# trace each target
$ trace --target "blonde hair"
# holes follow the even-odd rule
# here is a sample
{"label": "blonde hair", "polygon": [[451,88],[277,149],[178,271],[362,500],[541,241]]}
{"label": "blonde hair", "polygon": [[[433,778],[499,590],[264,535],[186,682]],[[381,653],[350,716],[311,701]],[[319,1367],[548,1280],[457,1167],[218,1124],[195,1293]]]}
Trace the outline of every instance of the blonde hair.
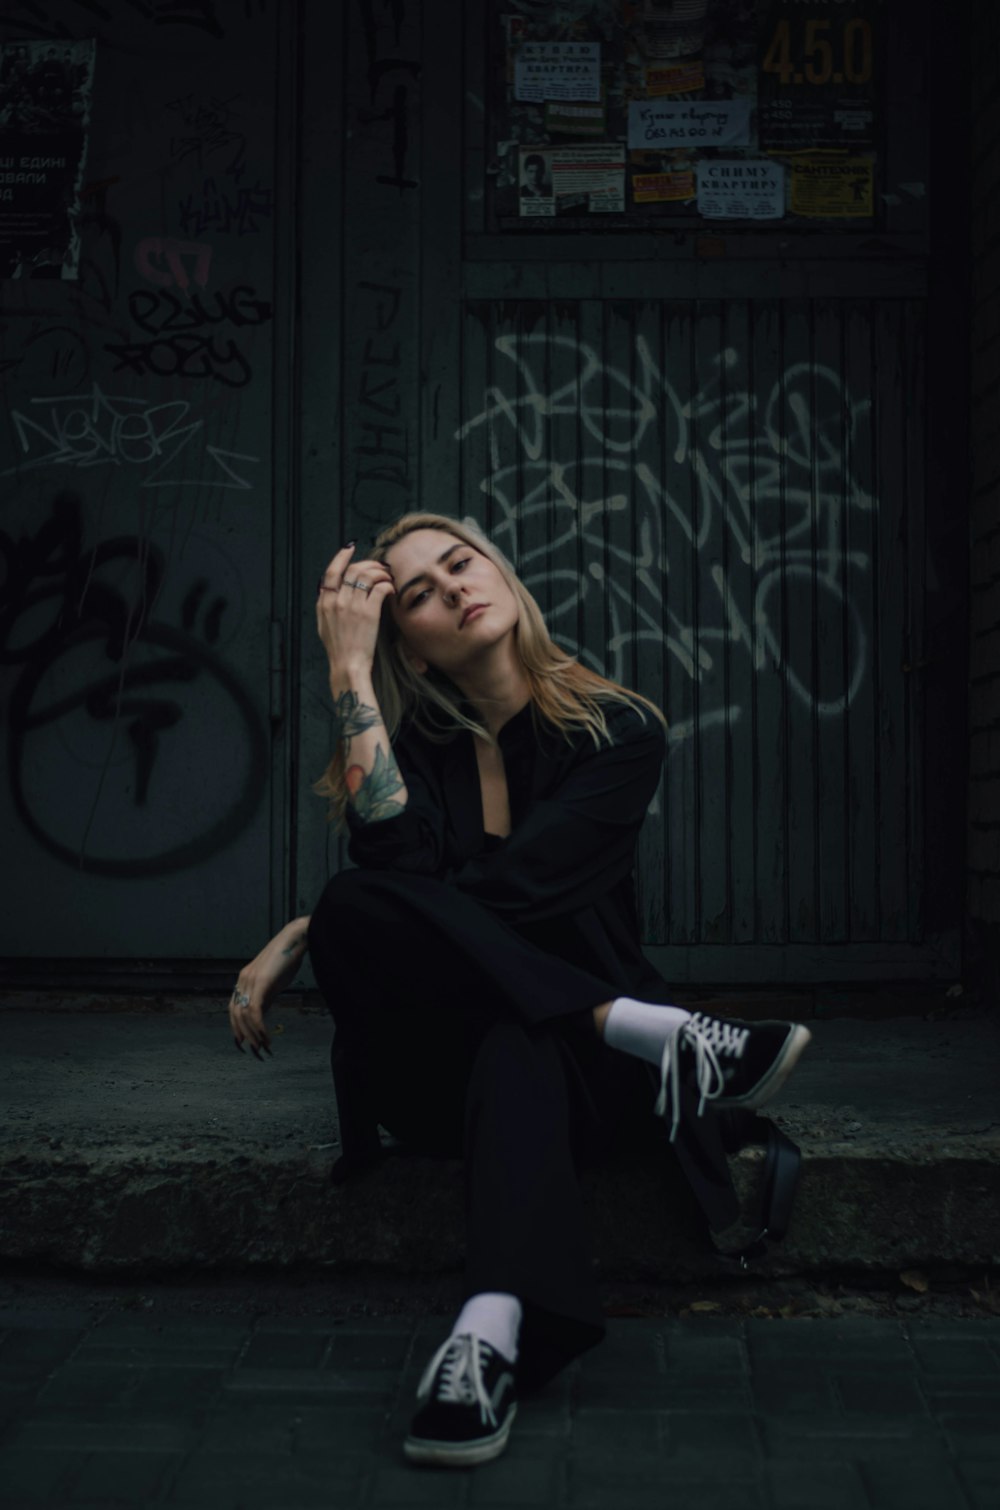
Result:
{"label": "blonde hair", "polygon": [[[666,728],[665,716],[652,701],[586,668],[553,641],[538,605],[500,549],[472,522],[434,513],[414,512],[401,516],[378,534],[368,559],[384,561],[390,549],[407,534],[424,529],[446,532],[492,561],[518,602],[519,614],[514,640],[528,683],[533,716],[561,732],[567,739],[584,730],[597,746],[614,742],[604,710],[607,703],[634,707],[644,719],[647,710]],[[384,608],[372,669],[374,691],[390,742],[405,721],[433,742],[447,742],[463,728],[494,744],[488,729],[468,712],[461,694],[449,680],[432,668],[421,674],[414,669],[403,649],[402,638],[387,602]],[[341,826],[347,801],[343,750],[340,745],[314,790],[330,799],[330,817]]]}

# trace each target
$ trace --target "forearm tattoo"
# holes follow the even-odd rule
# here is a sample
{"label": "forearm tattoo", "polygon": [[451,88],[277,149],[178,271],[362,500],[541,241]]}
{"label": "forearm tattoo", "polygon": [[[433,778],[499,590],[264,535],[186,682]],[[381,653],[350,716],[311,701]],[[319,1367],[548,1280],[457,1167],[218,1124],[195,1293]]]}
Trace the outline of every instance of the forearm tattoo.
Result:
{"label": "forearm tattoo", "polygon": [[337,746],[342,740],[345,744],[345,759],[351,738],[381,723],[381,718],[376,709],[360,702],[356,692],[346,691],[336,696],[334,708],[334,741]]}
{"label": "forearm tattoo", "polygon": [[288,945],[283,948],[282,954],[286,956],[291,956],[301,952],[307,947],[308,937],[307,931],[304,931],[301,935],[291,940]]}
{"label": "forearm tattoo", "polygon": [[336,696],[334,710],[334,729],[336,744],[342,745],[345,768],[345,778],[350,804],[364,822],[375,822],[395,816],[404,811],[405,805],[393,798],[405,786],[393,753],[376,748],[372,770],[367,773],[359,763],[349,764],[348,759],[352,738],[383,723],[377,709],[359,701],[357,692],[347,691]]}
{"label": "forearm tattoo", "polygon": [[405,804],[395,800],[395,794],[405,786],[394,756],[390,751],[388,755],[379,747],[376,751],[372,771],[367,773],[358,763],[347,768],[345,779],[350,801],[359,818],[366,822],[375,822],[396,816],[405,810]]}

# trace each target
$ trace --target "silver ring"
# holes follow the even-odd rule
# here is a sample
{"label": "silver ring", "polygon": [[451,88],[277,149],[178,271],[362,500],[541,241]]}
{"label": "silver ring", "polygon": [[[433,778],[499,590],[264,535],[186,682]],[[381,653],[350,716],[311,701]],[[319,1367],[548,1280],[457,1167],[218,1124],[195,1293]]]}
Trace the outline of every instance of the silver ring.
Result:
{"label": "silver ring", "polygon": [[356,589],[363,590],[368,594],[371,590],[371,585],[357,580],[351,581],[346,581],[345,579],[344,585]]}
{"label": "silver ring", "polygon": [[233,997],[235,1003],[238,1008],[247,1008],[250,1004],[250,996],[234,988]]}

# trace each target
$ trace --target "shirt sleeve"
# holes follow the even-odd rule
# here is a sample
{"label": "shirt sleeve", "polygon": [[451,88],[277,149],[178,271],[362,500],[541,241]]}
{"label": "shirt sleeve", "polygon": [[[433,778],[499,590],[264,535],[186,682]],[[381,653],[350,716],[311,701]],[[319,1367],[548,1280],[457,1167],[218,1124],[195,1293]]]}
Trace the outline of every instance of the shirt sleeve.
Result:
{"label": "shirt sleeve", "polygon": [[513,922],[540,921],[577,911],[595,902],[631,873],[638,834],[660,778],[665,748],[662,726],[649,714],[645,718],[629,707],[610,717],[615,740],[611,746],[594,747],[587,734],[581,742],[580,753],[552,792],[532,803],[511,834],[497,850],[477,856],[447,873],[446,879],[479,902]]}
{"label": "shirt sleeve", "polygon": [[431,786],[401,742],[394,745],[393,750],[407,789],[407,805],[399,815],[374,822],[363,822],[348,804],[345,814],[349,832],[348,854],[352,862],[360,868],[397,870],[418,874],[440,874],[444,865],[445,843],[445,816],[442,803],[434,797]]}

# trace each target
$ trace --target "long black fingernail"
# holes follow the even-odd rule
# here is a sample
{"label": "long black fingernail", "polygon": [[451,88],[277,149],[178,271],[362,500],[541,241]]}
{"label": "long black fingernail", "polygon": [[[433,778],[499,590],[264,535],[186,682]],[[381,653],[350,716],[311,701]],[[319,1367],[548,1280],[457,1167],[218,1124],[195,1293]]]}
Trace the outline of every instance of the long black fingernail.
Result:
{"label": "long black fingernail", "polygon": [[255,1058],[262,1062],[263,1062],[263,1058],[255,1044],[251,1046]]}
{"label": "long black fingernail", "polygon": [[274,1057],[271,1049],[269,1045],[263,1043],[262,1047],[265,1053],[270,1057]]}
{"label": "long black fingernail", "polygon": [[236,1047],[241,1053],[244,1052],[240,1041],[234,1037],[233,1041]]}

